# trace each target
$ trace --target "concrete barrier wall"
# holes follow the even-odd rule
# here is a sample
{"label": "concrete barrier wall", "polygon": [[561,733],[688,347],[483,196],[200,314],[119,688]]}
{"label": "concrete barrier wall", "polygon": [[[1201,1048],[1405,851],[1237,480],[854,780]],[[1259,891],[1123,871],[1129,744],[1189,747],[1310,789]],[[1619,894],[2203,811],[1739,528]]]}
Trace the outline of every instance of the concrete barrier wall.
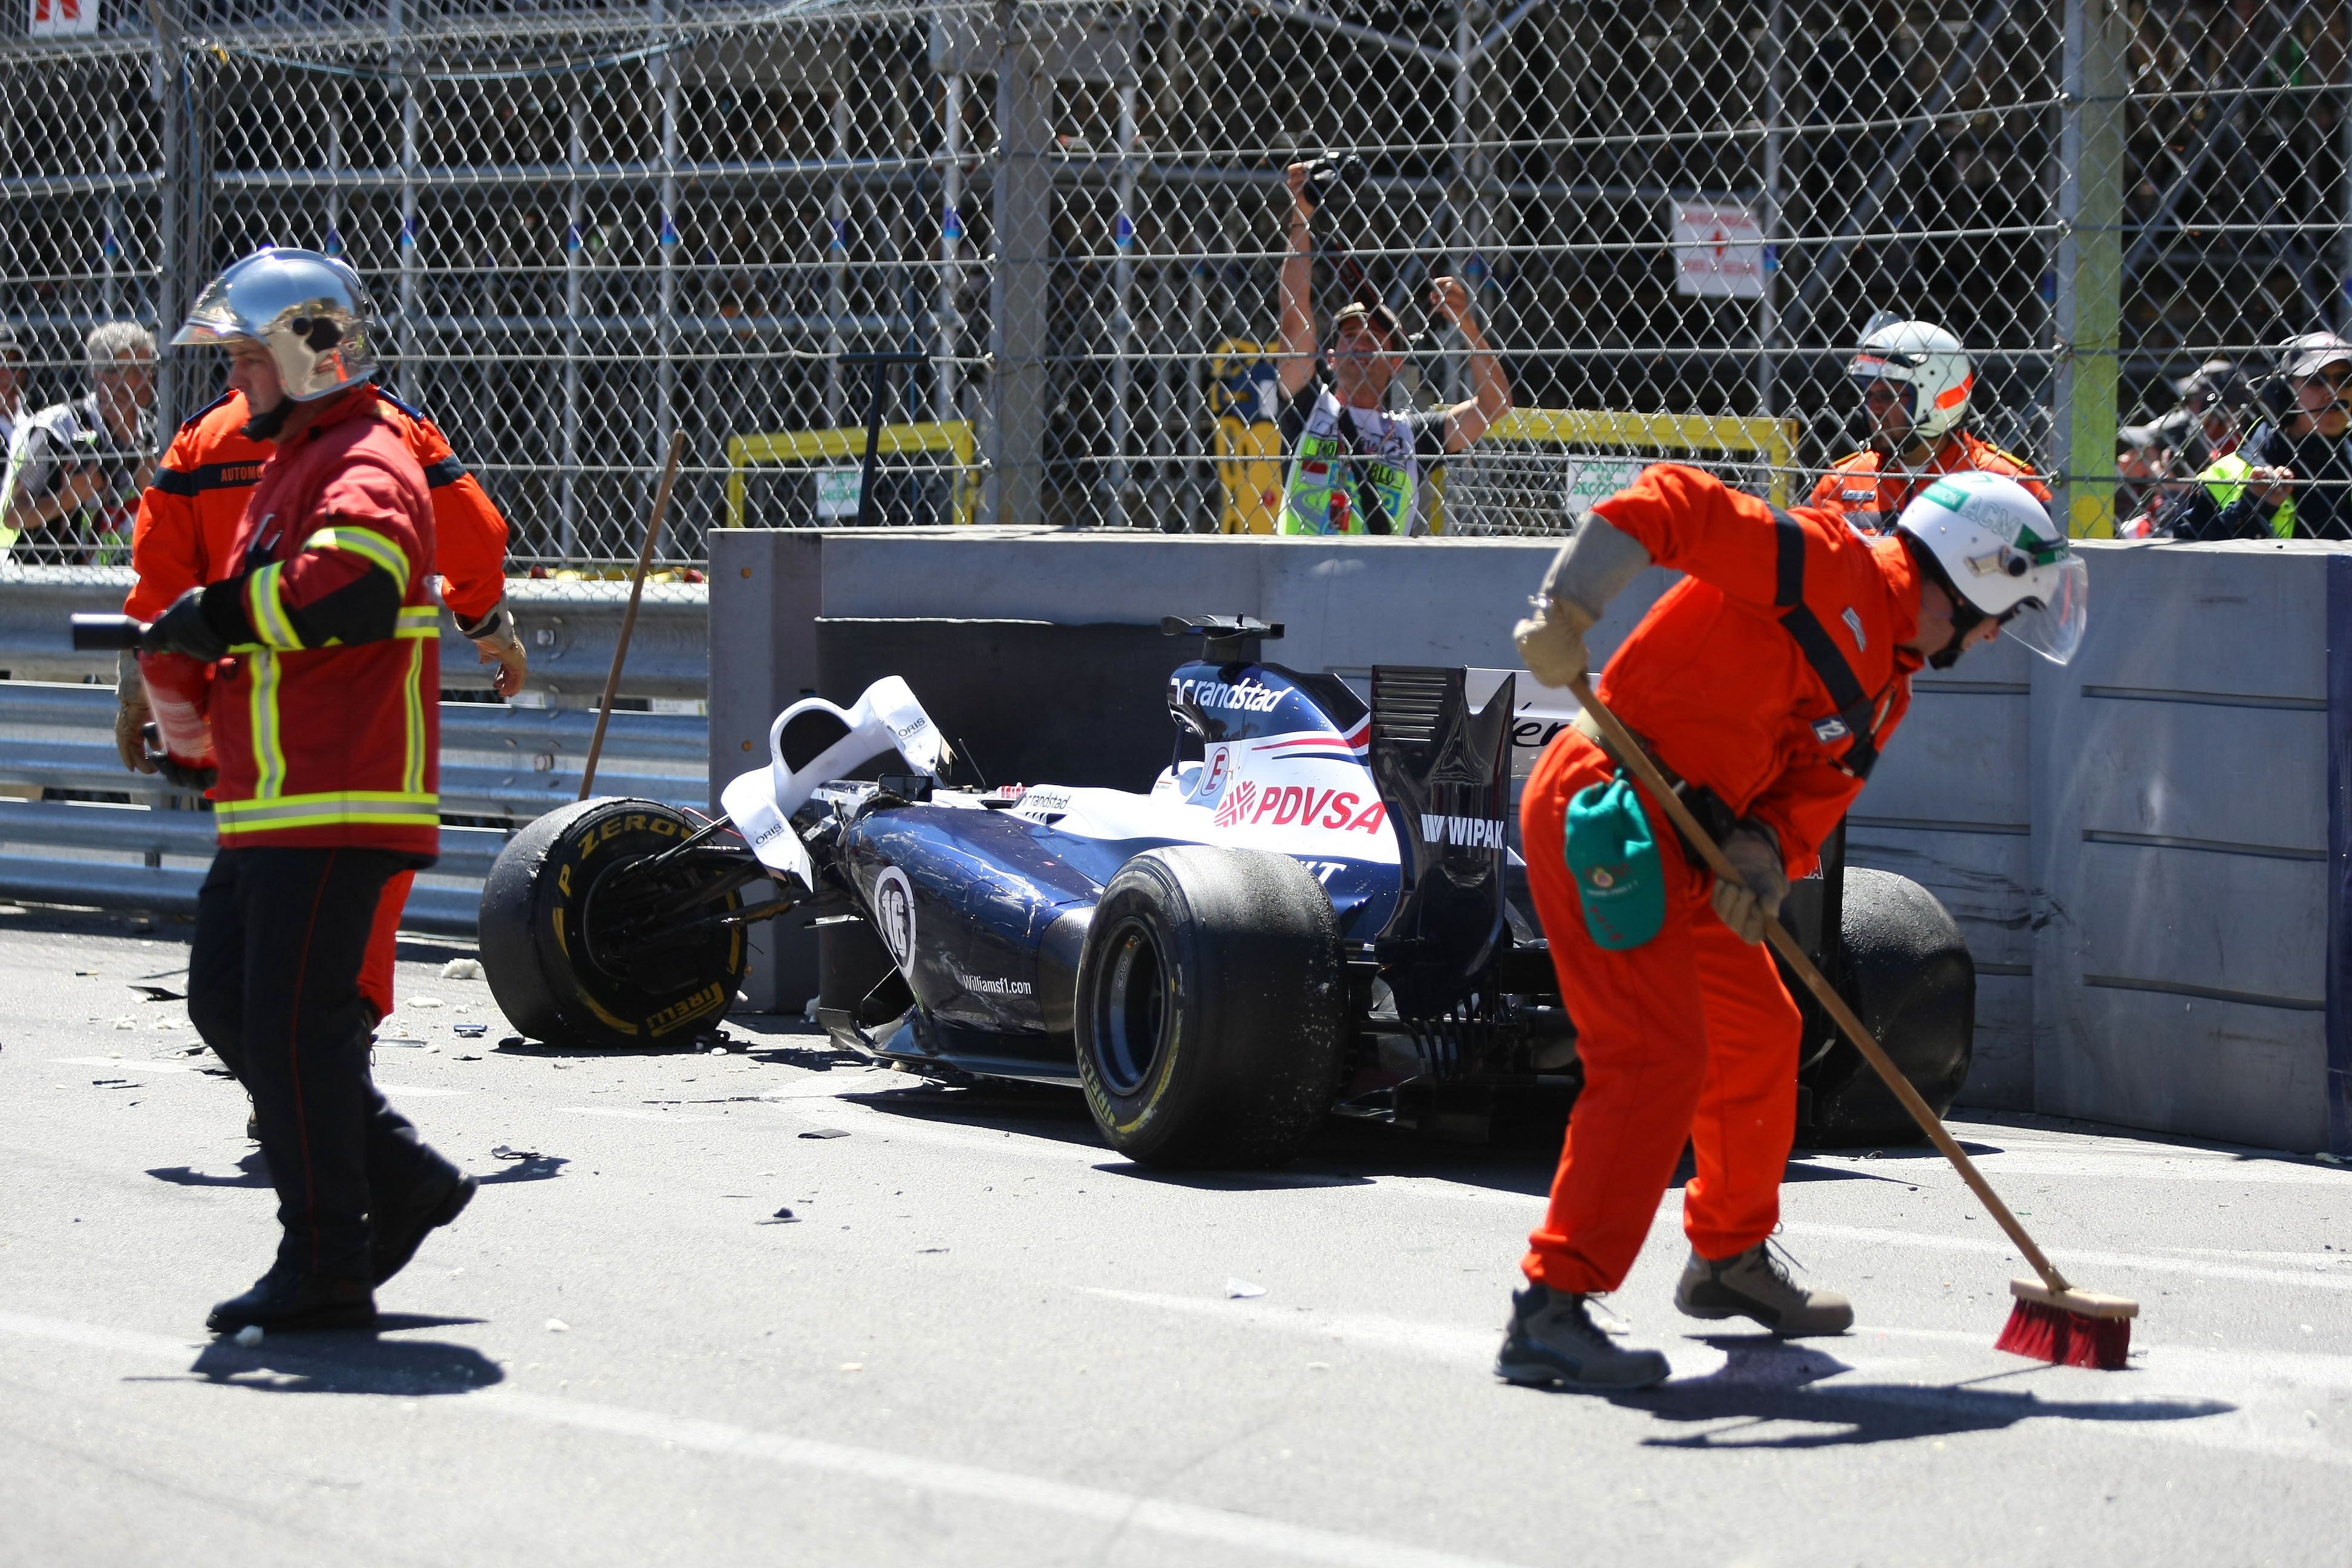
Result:
{"label": "concrete barrier wall", "polygon": [[[1978,1058],[1962,1100],[2295,1149],[2352,1148],[2343,1007],[2352,997],[2352,938],[2344,917],[2352,789],[2342,776],[2352,681],[2352,557],[2311,545],[2092,545],[2092,632],[2081,657],[2063,670],[2006,645],[1917,680],[1915,709],[1852,816],[1850,859],[1919,879],[1945,900],[1965,929],[1979,969]],[[764,760],[768,721],[815,683],[817,616],[906,616],[1149,623],[1168,613],[1248,613],[1288,626],[1268,656],[1302,669],[1356,673],[1377,662],[1516,666],[1508,631],[1554,551],[1545,541],[1272,540],[1020,531],[719,531],[712,535],[712,786]],[[749,989],[764,1005],[797,1005],[814,986],[814,943],[792,937],[761,949]],[[1671,579],[1652,572],[1622,598],[1592,639],[1604,658]],[[1040,704],[1056,701],[1052,670],[1024,673]]]}

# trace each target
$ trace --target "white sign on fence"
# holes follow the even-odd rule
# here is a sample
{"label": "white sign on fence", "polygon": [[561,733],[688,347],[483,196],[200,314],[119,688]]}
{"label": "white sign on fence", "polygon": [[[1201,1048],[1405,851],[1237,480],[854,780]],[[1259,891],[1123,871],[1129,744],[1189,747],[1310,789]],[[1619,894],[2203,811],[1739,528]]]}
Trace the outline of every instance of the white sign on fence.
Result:
{"label": "white sign on fence", "polygon": [[818,469],[814,475],[816,489],[815,515],[820,518],[854,518],[858,513],[861,488],[861,468],[853,467]]}
{"label": "white sign on fence", "polygon": [[1672,223],[1677,292],[1683,295],[1759,299],[1763,296],[1765,271],[1763,234],[1755,214],[1744,205],[1676,200],[1672,205]]}
{"label": "white sign on fence", "polygon": [[27,31],[33,37],[54,37],[94,34],[97,30],[100,0],[27,0],[28,10]]}
{"label": "white sign on fence", "polygon": [[1561,503],[1573,517],[1597,503],[1632,486],[1648,463],[1645,459],[1598,458],[1570,459],[1561,466]]}

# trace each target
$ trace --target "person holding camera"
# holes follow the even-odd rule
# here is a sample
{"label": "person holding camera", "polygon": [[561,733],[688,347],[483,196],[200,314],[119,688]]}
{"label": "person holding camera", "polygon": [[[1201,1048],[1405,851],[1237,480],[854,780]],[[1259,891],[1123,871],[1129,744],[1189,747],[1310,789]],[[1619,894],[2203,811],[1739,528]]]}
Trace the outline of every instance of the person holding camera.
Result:
{"label": "person holding camera", "polygon": [[1408,534],[1425,531],[1415,511],[1420,486],[1451,454],[1464,450],[1509,411],[1513,395],[1496,353],[1477,324],[1467,286],[1450,276],[1432,280],[1430,308],[1460,331],[1468,348],[1473,396],[1456,405],[1395,415],[1387,408],[1390,387],[1402,365],[1407,337],[1394,311],[1381,303],[1351,302],[1335,315],[1328,357],[1320,353],[1313,299],[1313,247],[1310,226],[1329,161],[1289,164],[1289,248],[1281,273],[1279,384],[1286,403],[1277,423],[1290,456],[1278,525],[1283,534]]}
{"label": "person holding camera", "polygon": [[2213,462],[2163,511],[2155,532],[2178,539],[2203,541],[2251,538],[2352,540],[2352,342],[2330,331],[2297,335],[2280,349],[2274,373],[2262,389],[2271,416],[2248,435],[2242,446]]}

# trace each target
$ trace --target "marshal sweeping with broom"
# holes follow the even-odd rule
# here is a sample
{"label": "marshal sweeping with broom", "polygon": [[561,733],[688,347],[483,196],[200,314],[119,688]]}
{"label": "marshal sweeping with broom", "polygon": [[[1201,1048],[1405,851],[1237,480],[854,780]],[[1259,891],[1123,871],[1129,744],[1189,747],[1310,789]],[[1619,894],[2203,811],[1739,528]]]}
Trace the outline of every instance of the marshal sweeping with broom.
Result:
{"label": "marshal sweeping with broom", "polygon": [[[1795,1009],[1763,942],[1813,994],[2032,1264],[2001,1348],[2066,1364],[2123,1366],[2136,1304],[2076,1289],[2050,1261],[1776,916],[1788,871],[1848,809],[1908,710],[1910,674],[2007,636],[2063,665],[2079,647],[2086,619],[2085,568],[2038,500],[2011,479],[1978,472],[1938,477],[1906,510],[1892,537],[1858,532],[1835,510],[1780,510],[1695,469],[1662,464],[1582,517],[1515,637],[1528,668],[1543,684],[1573,691],[1585,715],[1549,747],[1528,780],[1523,811],[1529,883],[1580,1036],[1587,1079],[1496,1370],[1508,1381],[1591,1389],[1643,1387],[1669,1375],[1664,1356],[1615,1344],[1591,1321],[1587,1299],[1621,1284],[1648,1229],[1649,1202],[1688,1139],[1699,1166],[1683,1198],[1691,1254],[1675,1293],[1679,1310],[1702,1319],[1748,1317],[1785,1338],[1843,1332],[1854,1317],[1845,1297],[1800,1282],[1769,1244],[1790,1132]],[[1610,665],[1612,697],[1636,722],[1624,724],[1591,693],[1583,638],[1618,593],[1652,564],[1683,573],[1621,646]]]}

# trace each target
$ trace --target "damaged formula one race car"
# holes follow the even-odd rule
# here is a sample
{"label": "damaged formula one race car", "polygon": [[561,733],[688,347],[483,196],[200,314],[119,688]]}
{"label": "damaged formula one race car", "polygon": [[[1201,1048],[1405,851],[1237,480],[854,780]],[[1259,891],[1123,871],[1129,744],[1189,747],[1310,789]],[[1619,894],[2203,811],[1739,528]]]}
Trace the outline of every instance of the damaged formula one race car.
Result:
{"label": "damaged formula one race car", "polygon": [[[1143,794],[1094,787],[955,788],[945,740],[903,679],[879,679],[849,710],[813,698],[786,708],[771,727],[771,764],[734,779],[713,822],[642,799],[592,799],[541,817],[509,843],[486,883],[479,925],[486,975],[506,1016],[530,1037],[572,1046],[637,1046],[709,1028],[737,995],[751,921],[863,922],[889,962],[862,999],[817,1013],[839,1047],[946,1079],[999,1078],[1080,1086],[1106,1140],[1140,1163],[1260,1165],[1288,1160],[1334,1111],[1475,1136],[1502,1100],[1578,1087],[1575,1039],[1545,944],[1510,899],[1513,750],[1545,738],[1507,677],[1474,710],[1465,668],[1374,668],[1368,705],[1341,679],[1261,662],[1261,643],[1282,630],[1249,619],[1171,619],[1162,629],[1206,640],[1169,679],[1177,758]],[[1901,879],[1831,865],[1832,882],[1800,883],[1790,918],[1931,1105],[1948,1107],[1967,1071],[1973,1028],[1973,970],[1958,930],[1929,893]],[[1808,1015],[1801,1099],[1812,1142],[1899,1142],[1909,1121],[1825,1019]]]}

